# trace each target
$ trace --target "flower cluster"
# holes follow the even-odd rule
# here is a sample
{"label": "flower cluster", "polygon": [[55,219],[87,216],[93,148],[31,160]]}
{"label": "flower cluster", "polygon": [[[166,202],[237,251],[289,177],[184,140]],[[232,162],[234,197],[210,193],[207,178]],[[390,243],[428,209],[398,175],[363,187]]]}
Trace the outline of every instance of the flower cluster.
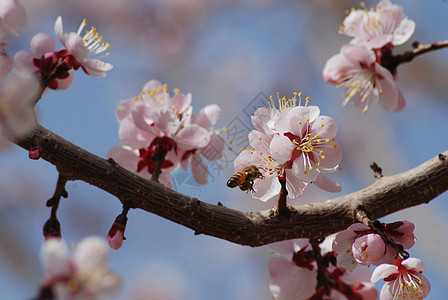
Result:
{"label": "flower cluster", "polygon": [[214,104],[204,107],[196,118],[192,113],[193,109],[191,105],[192,99],[191,94],[182,94],[175,88],[172,98],[167,87],[156,80],[151,80],[145,84],[139,96],[120,102],[116,113],[119,124],[120,145],[112,149],[108,155],[124,167],[144,177],[150,178],[156,170],[161,171],[159,181],[170,188],[174,185],[170,174],[181,166],[186,169],[190,164],[194,178],[199,184],[207,184],[209,171],[202,158],[213,161],[221,157],[224,149],[224,141],[220,136],[220,132],[211,128],[217,121],[221,112],[220,107]]}
{"label": "flower cluster", "polygon": [[336,266],[336,253],[330,250],[331,238],[327,237],[325,241],[320,246],[320,253],[315,253],[307,239],[291,240],[277,243],[272,246],[276,252],[270,257],[269,270],[271,276],[270,289],[274,299],[279,300],[322,299],[327,299],[374,300],[378,298],[378,293],[375,287],[370,281],[370,270],[367,268],[360,268],[352,272],[340,267]]}
{"label": "flower cluster", "polygon": [[405,100],[397,85],[396,78],[396,70],[397,64],[393,62],[392,50],[394,46],[403,44],[410,38],[415,29],[415,23],[404,15],[403,10],[400,6],[391,4],[390,0],[383,0],[377,6],[375,10],[352,10],[346,18],[339,32],[353,38],[349,44],[342,47],[340,52],[328,60],[323,70],[324,80],[330,83],[342,85],[347,89],[344,95],[343,107],[350,101],[366,113],[373,98],[385,109],[391,111],[398,111],[403,109],[405,105]]}
{"label": "flower cluster", "polygon": [[336,171],[342,158],[341,149],[335,141],[337,126],[332,118],[325,116],[320,116],[320,109],[316,106],[308,106],[308,97],[305,106],[300,106],[300,94],[294,93],[294,97],[290,99],[278,97],[279,107],[271,106],[258,109],[252,118],[252,122],[255,128],[249,135],[249,141],[252,148],[242,150],[234,162],[235,171],[240,171],[249,166],[256,166],[263,175],[256,179],[253,185],[252,196],[264,202],[280,194],[282,182],[285,183],[289,198],[293,199],[301,196],[308,183],[312,183],[325,190],[332,192],[340,192],[340,186],[327,178],[322,174]]}
{"label": "flower cluster", "polygon": [[44,242],[42,250],[42,257],[44,262],[46,274],[44,286],[51,288],[57,299],[65,300],[88,299],[101,299],[113,297],[119,291],[120,283],[118,276],[110,271],[108,267],[109,250],[105,240],[98,237],[87,237],[77,245],[72,258],[66,245],[62,240],[55,238],[48,239]]}
{"label": "flower cluster", "polygon": [[397,250],[391,246],[390,241],[400,244],[405,249],[410,249],[415,243],[416,238],[413,233],[415,227],[413,223],[406,221],[399,221],[393,223],[383,224],[380,235],[378,229],[372,226],[368,226],[360,223],[356,223],[352,225],[345,230],[337,234],[333,243],[333,250],[338,252],[338,265],[345,267],[343,268],[351,269],[355,268],[358,263],[364,265],[378,265],[384,263],[393,263],[397,255]]}
{"label": "flower cluster", "polygon": [[62,18],[58,17],[55,23],[54,29],[57,37],[63,46],[60,51],[55,51],[56,47],[56,43],[54,39],[46,33],[39,33],[34,36],[30,43],[30,52],[22,51],[17,52],[14,57],[14,63],[17,68],[24,71],[38,74],[42,85],[51,89],[66,89],[72,84],[74,77],[72,70],[78,70],[80,67],[86,74],[97,77],[105,77],[107,71],[111,70],[113,66],[98,59],[99,55],[108,49],[111,46],[99,35],[94,27],[82,35],[83,30],[87,23],[84,19],[77,32],[64,33],[63,28]]}

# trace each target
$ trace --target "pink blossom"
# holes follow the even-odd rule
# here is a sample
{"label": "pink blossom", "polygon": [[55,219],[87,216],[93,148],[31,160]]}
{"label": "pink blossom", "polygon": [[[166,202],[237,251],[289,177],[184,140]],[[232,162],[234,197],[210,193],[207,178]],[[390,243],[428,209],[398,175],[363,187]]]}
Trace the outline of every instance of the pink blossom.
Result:
{"label": "pink blossom", "polygon": [[0,3],[0,38],[5,33],[12,36],[19,36],[18,32],[19,28],[27,23],[27,16],[24,8],[22,4],[17,0],[2,0]]}
{"label": "pink blossom", "polygon": [[[181,94],[176,88],[174,96],[170,96],[167,86],[156,80],[151,80],[143,86],[143,91],[137,97],[120,102],[117,112],[117,119],[120,124],[119,135],[121,144],[110,151],[109,156],[115,159],[121,165],[143,176],[151,174],[155,164],[154,157],[158,155],[159,151],[164,150],[165,160],[162,165],[162,173],[159,181],[169,187],[173,186],[170,173],[176,170],[182,161],[184,167],[191,163],[193,175],[198,182],[202,184],[207,183],[208,169],[203,162],[201,156],[211,160],[217,160],[222,154],[224,144],[217,131],[205,128],[214,124],[219,116],[220,108],[216,105],[208,106],[202,110],[196,120],[192,118],[191,94]],[[145,168],[149,172],[144,172]]]}
{"label": "pink blossom", "polygon": [[423,263],[420,259],[414,258],[409,258],[405,260],[396,259],[394,264],[383,264],[374,269],[371,279],[374,283],[381,279],[387,282],[383,286],[380,296],[380,300],[407,299],[423,299],[429,294],[431,286],[429,282],[423,274],[421,273],[426,271]]}
{"label": "pink blossom", "polygon": [[19,138],[28,133],[33,128],[36,123],[36,118],[34,112],[34,101],[38,95],[39,87],[38,82],[34,76],[14,71],[9,74],[5,79],[0,82],[0,150],[9,147],[9,140]]}
{"label": "pink blossom", "polygon": [[63,90],[68,88],[72,84],[74,77],[73,72],[67,72],[68,68],[64,70],[65,71],[55,77],[55,73],[61,70],[63,62],[55,51],[56,43],[52,37],[46,33],[38,33],[31,39],[30,46],[31,53],[22,50],[16,53],[14,57],[14,65],[20,70],[31,73],[38,73],[41,78],[41,82],[48,85],[49,88]]}
{"label": "pink blossom", "polygon": [[[242,151],[234,162],[234,167],[236,172],[240,171],[246,167],[254,165],[258,168],[263,175],[263,179],[256,179],[254,183],[251,195],[255,198],[265,202],[279,194],[281,190],[281,184],[279,180],[285,180],[288,193],[288,198],[295,199],[301,196],[303,191],[308,184],[302,180],[293,172],[289,159],[270,152],[270,146],[273,138],[255,130],[249,134],[249,139],[252,149]],[[287,137],[277,135],[273,143],[287,139]]]}
{"label": "pink blossom", "polygon": [[398,87],[395,79],[391,72],[382,66],[376,61],[376,57],[374,51],[361,47],[353,45],[346,45],[341,48],[340,53],[330,58],[327,62],[323,70],[323,76],[325,81],[344,86],[346,90],[344,96],[343,107],[350,101],[354,102],[355,107],[363,109],[363,113],[367,112],[370,104],[375,97],[375,103],[380,103],[383,108],[389,111],[399,111],[403,109],[405,105],[404,97]]}
{"label": "pink blossom", "polygon": [[335,137],[338,127],[332,118],[325,116],[319,116],[320,112],[317,106],[296,106],[298,93],[295,93],[294,98],[287,100],[285,97],[279,100],[279,109],[272,107],[258,109],[252,118],[252,122],[257,130],[253,130],[249,135],[250,148],[241,152],[234,162],[235,171],[240,171],[246,167],[253,165],[258,167],[264,178],[255,179],[252,196],[263,201],[267,201],[280,193],[281,185],[280,180],[284,180],[288,191],[288,197],[292,199],[300,197],[308,183],[313,183],[320,188],[332,192],[340,192],[340,186],[327,178],[322,174],[336,171],[343,155],[340,148],[335,142]]}
{"label": "pink blossom", "polygon": [[107,244],[102,238],[96,237],[88,237],[81,241],[77,246],[72,257],[66,245],[62,240],[53,238],[45,241],[42,248],[42,254],[46,275],[46,285],[51,286],[58,299],[64,300],[101,299],[114,296],[119,290],[120,285],[118,276],[110,271],[108,265],[108,260],[109,254]]}
{"label": "pink blossom", "polygon": [[376,10],[366,10],[362,9],[356,10],[352,10],[349,15],[345,18],[340,32],[354,38],[350,43],[365,47],[369,49],[378,49],[388,44],[396,45],[400,45],[406,42],[412,35],[415,29],[415,23],[404,15],[403,10],[399,5],[393,5],[389,0],[383,0],[376,6]]}
{"label": "pink blossom", "polygon": [[96,58],[90,58],[93,57],[98,57],[99,54],[107,50],[110,46],[107,42],[103,42],[103,38],[97,33],[94,27],[81,36],[82,31],[88,22],[84,19],[76,33],[74,32],[64,33],[62,19],[60,16],[56,20],[54,28],[56,35],[67,51],[65,61],[69,68],[73,67],[76,71],[80,66],[86,74],[96,77],[105,77],[107,71],[110,71],[114,67],[110,64],[102,61]]}
{"label": "pink blossom", "polygon": [[317,284],[317,269],[315,263],[305,258],[304,253],[309,244],[304,238],[300,240],[292,240],[279,243],[273,244],[274,249],[279,249],[279,253],[270,257],[269,264],[269,272],[271,277],[270,284],[270,290],[275,300],[292,300],[309,299],[315,292]]}

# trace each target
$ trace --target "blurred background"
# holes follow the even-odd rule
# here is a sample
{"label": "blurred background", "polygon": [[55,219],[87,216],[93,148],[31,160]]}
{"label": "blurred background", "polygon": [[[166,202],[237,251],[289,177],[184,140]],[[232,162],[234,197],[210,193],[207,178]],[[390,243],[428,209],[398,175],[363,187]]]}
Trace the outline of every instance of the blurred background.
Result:
{"label": "blurred background", "polygon": [[[337,33],[348,9],[359,6],[359,1],[348,1],[192,0],[76,0],[22,0],[30,21],[20,32],[20,38],[8,38],[7,50],[12,57],[17,50],[29,50],[30,37],[39,32],[46,32],[55,37],[53,27],[58,15],[63,17],[65,31],[75,31],[84,17],[111,45],[111,56],[103,59],[115,65],[105,78],[90,77],[80,71],[76,72],[74,84],[67,91],[49,91],[37,105],[40,123],[71,142],[101,157],[119,143],[115,110],[119,101],[138,95],[147,80],[156,79],[186,93],[191,91],[196,114],[206,104],[217,103],[222,107],[222,115],[216,127],[234,127],[243,131],[243,136],[253,129],[249,117],[256,105],[277,92],[288,97],[296,90],[311,98],[311,105],[319,105],[322,114],[334,117],[339,127],[337,138],[344,154],[343,170],[330,176],[342,186],[342,194],[329,194],[311,186],[296,205],[325,200],[364,188],[375,180],[369,165],[374,160],[383,170],[383,175],[392,175],[412,168],[446,150],[448,138],[448,76],[448,49],[426,54],[398,68],[399,84],[408,104],[402,112],[390,113],[373,104],[365,115],[351,105],[341,108],[343,90],[324,82],[321,73],[327,59],[338,52],[350,39]],[[129,212],[125,243],[121,249],[111,253],[111,267],[122,277],[123,289],[117,299],[195,299],[270,299],[268,266],[269,246],[252,249],[203,235],[195,236],[191,230],[139,210]],[[54,166],[42,160],[32,161],[25,150],[16,146],[0,156],[0,299],[29,299],[34,297],[44,275],[39,255],[43,239],[42,228],[50,213],[44,204],[53,194],[58,174]],[[444,213],[448,211],[448,194],[444,193],[428,205],[411,208],[387,217],[383,221],[409,220],[416,224],[417,244],[409,253],[424,260],[432,287],[429,299],[442,299],[447,278],[448,225]],[[63,199],[58,213],[64,239],[71,245],[88,235],[106,235],[116,216],[121,213],[121,204],[116,198],[83,182],[68,182],[69,199]],[[174,174],[176,190],[214,204],[219,201],[231,208],[248,211],[272,208],[276,202],[263,203],[236,189],[228,189],[225,184],[233,172],[233,161],[237,147],[234,137],[226,136],[227,141],[234,140],[234,149],[226,151],[221,161],[222,169],[211,167],[210,185],[198,186],[185,170]],[[398,53],[411,49],[412,41],[428,43],[447,39],[448,3],[444,0],[396,0],[417,26],[412,39],[394,50]],[[374,7],[378,1],[365,1],[366,7]]]}

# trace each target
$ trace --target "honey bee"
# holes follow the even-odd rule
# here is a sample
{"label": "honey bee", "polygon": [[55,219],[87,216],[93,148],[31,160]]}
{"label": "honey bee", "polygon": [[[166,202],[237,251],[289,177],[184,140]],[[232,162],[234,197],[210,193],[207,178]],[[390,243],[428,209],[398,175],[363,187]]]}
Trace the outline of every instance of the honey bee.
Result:
{"label": "honey bee", "polygon": [[227,186],[231,188],[233,188],[237,186],[243,191],[250,191],[255,192],[253,188],[253,184],[255,179],[259,178],[262,179],[264,178],[257,167],[255,166],[249,166],[231,176],[227,182]]}

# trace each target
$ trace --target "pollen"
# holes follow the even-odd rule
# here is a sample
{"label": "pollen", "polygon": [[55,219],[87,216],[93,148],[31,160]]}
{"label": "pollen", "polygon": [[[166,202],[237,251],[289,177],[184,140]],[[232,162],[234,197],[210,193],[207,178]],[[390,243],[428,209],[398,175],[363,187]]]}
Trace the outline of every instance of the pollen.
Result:
{"label": "pollen", "polygon": [[176,88],[172,90],[174,91],[173,92],[176,94],[177,94],[181,91],[177,88]]}

